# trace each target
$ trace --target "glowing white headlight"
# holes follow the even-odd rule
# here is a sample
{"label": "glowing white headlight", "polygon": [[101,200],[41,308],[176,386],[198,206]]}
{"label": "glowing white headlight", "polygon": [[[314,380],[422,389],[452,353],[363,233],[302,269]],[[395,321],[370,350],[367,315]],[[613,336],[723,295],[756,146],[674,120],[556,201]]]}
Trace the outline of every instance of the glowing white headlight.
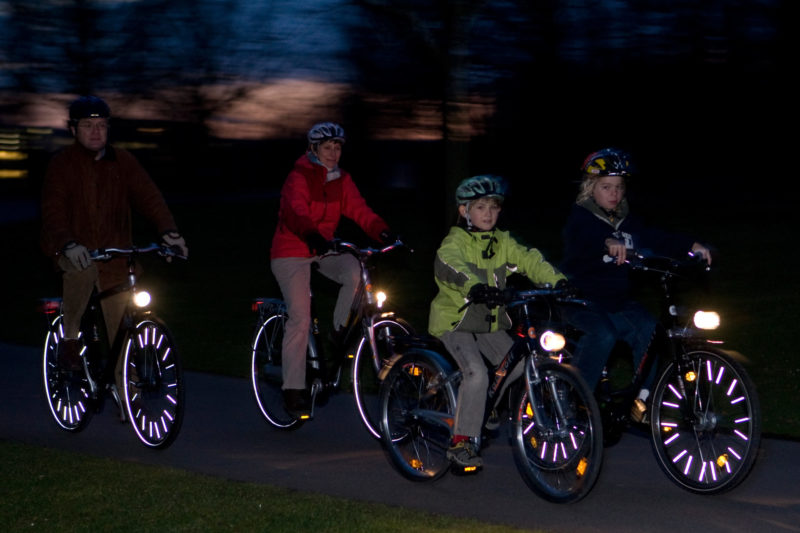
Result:
{"label": "glowing white headlight", "polygon": [[716,329],[720,324],[720,318],[718,313],[713,311],[697,311],[694,316],[694,323],[696,327],[700,329],[711,330]]}
{"label": "glowing white headlight", "polygon": [[563,349],[566,343],[565,338],[561,334],[548,330],[540,335],[540,346],[547,351],[553,352]]}
{"label": "glowing white headlight", "polygon": [[134,304],[138,307],[142,308],[146,307],[150,304],[151,300],[151,295],[146,291],[137,291],[134,295],[133,300]]}
{"label": "glowing white headlight", "polygon": [[382,291],[378,291],[375,296],[376,298],[377,308],[381,308],[384,302],[386,301],[387,297],[386,293]]}

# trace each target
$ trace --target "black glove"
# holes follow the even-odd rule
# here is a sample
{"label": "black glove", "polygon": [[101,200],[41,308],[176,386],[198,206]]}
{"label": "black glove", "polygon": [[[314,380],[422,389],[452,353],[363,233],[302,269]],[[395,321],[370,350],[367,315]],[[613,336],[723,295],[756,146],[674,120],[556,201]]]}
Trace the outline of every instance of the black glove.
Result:
{"label": "black glove", "polygon": [[313,232],[306,235],[305,240],[308,246],[310,252],[314,255],[322,255],[332,249],[331,243],[320,234],[316,232]]}
{"label": "black glove", "polygon": [[505,300],[503,293],[499,288],[490,286],[486,284],[475,284],[470,290],[467,296],[473,303],[483,303],[491,309],[504,304]]}
{"label": "black glove", "polygon": [[382,244],[386,246],[393,244],[399,239],[398,235],[387,228],[380,233],[379,237]]}
{"label": "black glove", "polygon": [[556,283],[555,288],[556,289],[564,292],[565,296],[570,297],[576,297],[579,293],[578,289],[567,280],[565,279],[561,279]]}

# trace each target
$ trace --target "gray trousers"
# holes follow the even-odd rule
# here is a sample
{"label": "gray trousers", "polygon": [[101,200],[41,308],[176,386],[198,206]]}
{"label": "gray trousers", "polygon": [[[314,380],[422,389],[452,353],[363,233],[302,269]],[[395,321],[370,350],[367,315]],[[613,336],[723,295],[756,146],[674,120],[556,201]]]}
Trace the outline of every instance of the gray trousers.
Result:
{"label": "gray trousers", "polygon": [[305,258],[293,257],[272,259],[271,267],[287,306],[288,319],[285,326],[282,367],[284,389],[305,389],[306,354],[311,323],[311,295],[310,288],[311,266],[314,262],[318,263],[320,273],[341,285],[333,314],[333,325],[337,330],[347,324],[350,309],[360,282],[360,267],[357,259],[348,253],[318,257]]}
{"label": "gray trousers", "polygon": [[454,428],[454,435],[463,435],[476,438],[481,435],[489,382],[487,364],[483,361],[484,356],[493,366],[499,364],[513,345],[513,341],[505,331],[489,333],[472,333],[455,331],[445,333],[440,337],[443,343],[457,363],[462,373],[462,379],[458,392]]}

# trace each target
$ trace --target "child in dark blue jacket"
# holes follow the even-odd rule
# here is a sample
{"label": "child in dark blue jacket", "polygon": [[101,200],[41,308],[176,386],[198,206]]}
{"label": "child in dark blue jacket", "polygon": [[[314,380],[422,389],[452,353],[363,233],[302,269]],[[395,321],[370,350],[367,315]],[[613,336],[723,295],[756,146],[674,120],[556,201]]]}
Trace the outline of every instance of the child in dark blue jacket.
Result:
{"label": "child in dark blue jacket", "polygon": [[[690,251],[703,256],[711,263],[710,251],[690,237],[667,232],[647,226],[638,218],[631,214],[625,194],[625,180],[629,176],[631,167],[628,155],[618,149],[608,148],[589,155],[583,164],[581,189],[563,230],[564,246],[564,257],[561,269],[572,283],[591,304],[588,308],[569,311],[569,322],[584,332],[573,354],[573,362],[580,370],[590,387],[594,388],[598,383],[611,351],[618,340],[625,341],[632,348],[634,369],[640,364],[649,345],[656,326],[656,319],[640,304],[632,299],[627,267],[623,267],[627,250],[648,248],[665,255],[676,256]],[[649,382],[645,380],[645,387],[639,395],[641,401],[647,400]]]}

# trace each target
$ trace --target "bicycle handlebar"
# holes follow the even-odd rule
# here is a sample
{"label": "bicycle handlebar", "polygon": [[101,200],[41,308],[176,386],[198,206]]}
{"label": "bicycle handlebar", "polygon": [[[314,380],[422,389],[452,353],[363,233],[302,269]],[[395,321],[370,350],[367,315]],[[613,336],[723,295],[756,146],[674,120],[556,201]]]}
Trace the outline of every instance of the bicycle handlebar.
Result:
{"label": "bicycle handlebar", "polygon": [[[500,291],[498,288],[498,301],[491,301],[492,307],[503,305],[507,307],[513,307],[522,305],[532,300],[551,298],[557,303],[581,305],[583,306],[588,305],[588,301],[576,297],[574,293],[574,289],[570,287],[543,287],[532,289],[518,290],[510,288]],[[459,312],[473,303],[487,303],[468,298],[466,303],[459,310]]]}
{"label": "bicycle handlebar", "polygon": [[398,239],[393,243],[381,248],[375,248],[371,247],[361,248],[354,244],[340,239],[333,239],[334,248],[333,253],[341,253],[343,250],[353,254],[354,256],[366,258],[376,254],[386,253],[394,249],[403,247],[406,248],[413,253],[413,249],[399,239]]}
{"label": "bicycle handlebar", "polygon": [[[651,271],[664,274],[670,274],[675,275],[680,268],[688,268],[697,269],[701,267],[703,271],[708,272],[711,270],[711,266],[707,264],[706,259],[702,254],[696,254],[692,252],[688,252],[686,257],[682,258],[676,258],[655,254],[649,250],[635,249],[627,249],[624,264],[629,265],[632,269],[642,271]],[[617,259],[606,254],[603,257],[603,262],[608,263],[616,261]]]}
{"label": "bicycle handlebar", "polygon": [[143,247],[119,248],[111,247],[94,249],[89,252],[90,257],[96,261],[104,261],[116,256],[133,256],[142,253],[156,253],[163,257],[175,257],[181,259],[187,259],[187,257],[180,254],[178,247],[161,244],[152,243]]}

